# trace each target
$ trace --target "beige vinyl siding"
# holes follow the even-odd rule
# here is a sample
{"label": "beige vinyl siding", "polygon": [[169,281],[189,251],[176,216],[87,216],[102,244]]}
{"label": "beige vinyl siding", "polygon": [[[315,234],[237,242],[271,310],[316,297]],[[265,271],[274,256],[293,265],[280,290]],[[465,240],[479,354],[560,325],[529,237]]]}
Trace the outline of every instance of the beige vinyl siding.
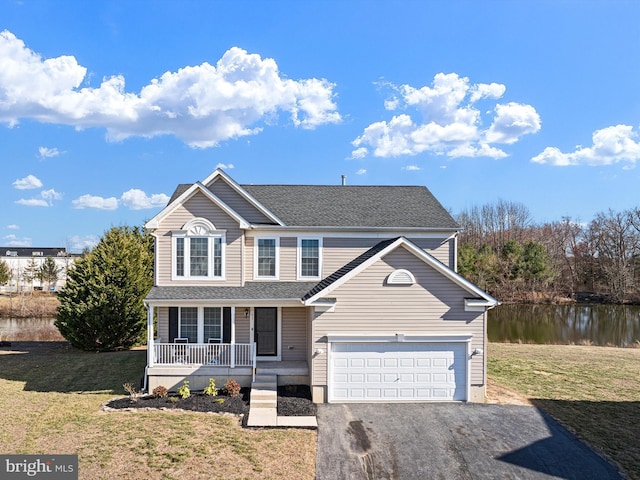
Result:
{"label": "beige vinyl siding", "polygon": [[[170,215],[162,220],[156,232],[156,251],[158,272],[157,277],[157,285],[161,286],[172,285],[210,285],[214,284],[236,286],[241,285],[241,260],[243,232],[239,227],[237,221],[231,217],[202,193],[197,192],[182,205],[178,206]],[[197,217],[205,218],[212,222],[217,230],[226,230],[225,261],[224,260],[225,281],[213,280],[198,280],[172,281],[171,277],[172,267],[172,231],[181,229],[189,221]]]}
{"label": "beige vinyl siding", "polygon": [[207,186],[209,190],[233,210],[250,223],[269,224],[275,223],[269,219],[244,198],[240,195],[231,187],[227,183],[224,179],[217,178],[212,184]]}
{"label": "beige vinyl siding", "polygon": [[[314,358],[312,384],[317,385],[326,385],[327,379],[326,335],[337,334],[369,335],[373,334],[392,335],[399,333],[407,335],[456,334],[473,334],[471,349],[484,347],[484,314],[464,311],[464,298],[470,296],[467,292],[446,278],[402,247],[399,247],[347,282],[331,292],[330,296],[337,298],[335,311],[318,314],[312,323],[313,349],[323,348],[326,352]],[[396,269],[407,269],[416,277],[416,284],[407,286],[385,284],[386,277]],[[484,384],[484,361],[481,355],[476,355],[471,362],[471,384]]]}
{"label": "beige vinyl siding", "polygon": [[295,281],[297,278],[297,237],[282,237],[280,240],[280,280],[285,281]]}
{"label": "beige vinyl siding", "polygon": [[[328,276],[358,256],[384,239],[383,238],[324,237],[323,244],[323,277]],[[415,238],[407,237],[408,239],[446,265],[451,268],[453,267],[453,238],[447,241],[446,238]],[[395,237],[390,234],[389,238]]]}
{"label": "beige vinyl siding", "polygon": [[156,309],[157,315],[157,338],[159,338],[161,343],[170,343],[169,334],[169,307],[160,307]]}
{"label": "beige vinyl siding", "polygon": [[302,361],[307,359],[306,345],[307,343],[307,315],[305,307],[286,307],[282,309],[282,319],[281,323],[282,327],[282,348],[281,357],[283,361]]}
{"label": "beige vinyl siding", "polygon": [[245,317],[244,312],[249,307],[235,307],[235,342],[247,344],[252,342],[250,335],[250,317]]}

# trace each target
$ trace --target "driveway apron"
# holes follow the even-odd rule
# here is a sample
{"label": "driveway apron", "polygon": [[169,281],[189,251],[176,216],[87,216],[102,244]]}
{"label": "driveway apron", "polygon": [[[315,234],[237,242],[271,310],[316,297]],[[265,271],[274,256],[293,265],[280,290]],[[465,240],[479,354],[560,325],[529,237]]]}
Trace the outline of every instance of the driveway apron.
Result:
{"label": "driveway apron", "polygon": [[622,478],[615,469],[551,418],[534,407],[519,406],[451,403],[432,404],[318,404],[318,448],[316,470],[316,480],[431,479],[453,480],[462,479],[532,479],[605,480]]}

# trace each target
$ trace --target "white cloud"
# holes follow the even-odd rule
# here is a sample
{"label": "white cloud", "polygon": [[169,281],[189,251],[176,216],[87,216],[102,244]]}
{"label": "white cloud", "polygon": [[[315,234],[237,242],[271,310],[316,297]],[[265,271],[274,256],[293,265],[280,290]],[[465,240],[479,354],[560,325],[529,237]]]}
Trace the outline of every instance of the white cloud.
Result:
{"label": "white cloud", "polygon": [[535,133],[541,129],[541,121],[539,115],[532,106],[519,104],[514,102],[511,102],[505,105],[498,104],[495,109],[496,115],[492,124],[485,135],[487,142],[492,143],[501,143],[512,144],[518,141],[522,135]]}
{"label": "white cloud", "polygon": [[483,116],[475,104],[481,100],[502,98],[507,88],[503,85],[495,83],[485,84],[471,84],[468,78],[452,73],[448,74],[440,73],[435,75],[431,85],[418,88],[408,85],[383,84],[393,90],[393,96],[384,102],[387,110],[414,109],[414,113],[398,113],[390,119],[372,123],[352,143],[355,148],[352,153],[352,158],[363,158],[371,153],[377,157],[393,157],[418,154],[424,152],[452,157],[482,157],[501,158],[508,156],[505,152],[489,143],[515,143],[523,135],[537,132],[540,128],[540,118],[533,106],[513,102],[497,105],[487,114],[494,116],[484,123],[491,126],[483,128]]}
{"label": "white cloud", "polygon": [[622,162],[627,162],[632,165],[626,165],[626,167],[633,166],[640,160],[640,142],[636,141],[638,133],[633,131],[633,127],[626,125],[618,125],[608,127],[595,131],[592,136],[592,146],[584,148],[578,145],[575,151],[570,153],[564,153],[556,147],[547,147],[538,155],[532,158],[531,162],[556,166],[568,166],[581,165],[598,166],[609,165]]}
{"label": "white cloud", "polygon": [[10,224],[9,226],[8,224],[6,228],[12,230],[18,230],[20,229],[19,225],[14,224]]}
{"label": "white cloud", "polygon": [[48,207],[50,206],[48,202],[44,199],[40,198],[33,198],[31,199],[20,199],[15,202],[17,204],[25,206],[34,207]]}
{"label": "white cloud", "polygon": [[83,237],[75,235],[71,237],[67,240],[68,244],[69,251],[74,253],[78,253],[82,252],[85,248],[90,249],[96,246],[99,242],[99,237],[96,235],[88,235]]}
{"label": "white cloud", "polygon": [[54,147],[55,148],[50,148],[42,146],[38,149],[41,158],[50,158],[58,156],[60,153],[58,149]]}
{"label": "white cloud", "polygon": [[90,208],[102,210],[114,210],[118,208],[118,200],[114,197],[105,198],[98,196],[94,196],[89,194],[85,194],[72,201],[73,208],[80,209]]}
{"label": "white cloud", "polygon": [[12,185],[17,189],[21,190],[41,188],[43,184],[38,178],[33,175],[29,175],[21,179],[15,180]]}
{"label": "white cloud", "polygon": [[153,194],[149,197],[144,191],[137,189],[132,189],[122,194],[120,201],[123,205],[133,210],[150,209],[150,208],[163,207],[168,203],[170,197],[164,194]]}
{"label": "white cloud", "polygon": [[103,79],[98,87],[79,87],[87,78],[87,69],[79,64],[73,55],[45,59],[25,46],[24,42],[7,30],[0,32],[0,91],[4,92],[0,105],[0,120],[14,126],[22,117],[44,122],[71,125],[77,128],[102,127],[107,128],[107,138],[116,141],[133,136],[151,137],[159,135],[174,135],[193,147],[208,148],[226,140],[255,134],[262,129],[261,124],[273,124],[283,111],[294,125],[303,128],[314,128],[323,124],[342,121],[335,102],[334,84],[325,79],[309,79],[293,80],[280,73],[275,60],[261,57],[236,47],[229,48],[215,65],[204,63],[194,66],[187,66],[153,79],[137,93],[125,92],[125,77],[119,75]]}
{"label": "white cloud", "polygon": [[418,171],[422,170],[419,166],[415,165],[410,165],[402,167],[403,170],[410,171]]}
{"label": "white cloud", "polygon": [[356,173],[356,175],[363,175],[367,173],[367,170],[363,168],[359,169]]}
{"label": "white cloud", "polygon": [[53,206],[53,200],[59,200],[63,197],[61,193],[57,192],[53,189],[48,189],[40,192],[39,196],[29,199],[21,199],[15,202],[16,203],[24,206],[41,207],[48,207]]}
{"label": "white cloud", "polygon": [[2,238],[3,240],[3,244],[10,247],[30,247],[31,245],[32,239],[28,237],[19,238],[15,235],[11,234],[6,236]]}
{"label": "white cloud", "polygon": [[229,164],[219,163],[216,165],[216,169],[221,169],[226,170],[235,168],[233,164]]}

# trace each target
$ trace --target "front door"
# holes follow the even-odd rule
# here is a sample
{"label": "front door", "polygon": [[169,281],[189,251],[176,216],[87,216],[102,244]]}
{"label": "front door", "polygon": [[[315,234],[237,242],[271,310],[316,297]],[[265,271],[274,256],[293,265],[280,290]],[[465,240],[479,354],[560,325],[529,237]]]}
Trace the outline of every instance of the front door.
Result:
{"label": "front door", "polygon": [[257,356],[277,356],[278,352],[277,337],[278,339],[277,324],[277,308],[273,307],[256,307],[255,312],[254,342],[256,342]]}

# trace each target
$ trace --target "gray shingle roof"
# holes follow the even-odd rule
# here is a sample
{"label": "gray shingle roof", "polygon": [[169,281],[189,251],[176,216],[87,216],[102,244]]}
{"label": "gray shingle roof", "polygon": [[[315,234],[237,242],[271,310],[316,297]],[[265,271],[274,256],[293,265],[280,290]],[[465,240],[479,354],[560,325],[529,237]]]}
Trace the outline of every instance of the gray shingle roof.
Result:
{"label": "gray shingle roof", "polygon": [[[433,228],[458,229],[457,223],[425,186],[359,186],[319,185],[241,185],[244,189],[288,226],[353,227]],[[168,203],[171,203],[189,188],[189,184],[179,184]]]}
{"label": "gray shingle roof", "polygon": [[225,300],[283,300],[300,299],[311,289],[315,286],[317,282],[247,282],[244,287],[206,286],[153,286],[145,300],[214,300],[218,301]]}
{"label": "gray shingle roof", "polygon": [[263,205],[289,226],[379,227],[434,228],[457,228],[457,223],[425,186],[387,186],[257,185],[243,185],[241,186]]}

